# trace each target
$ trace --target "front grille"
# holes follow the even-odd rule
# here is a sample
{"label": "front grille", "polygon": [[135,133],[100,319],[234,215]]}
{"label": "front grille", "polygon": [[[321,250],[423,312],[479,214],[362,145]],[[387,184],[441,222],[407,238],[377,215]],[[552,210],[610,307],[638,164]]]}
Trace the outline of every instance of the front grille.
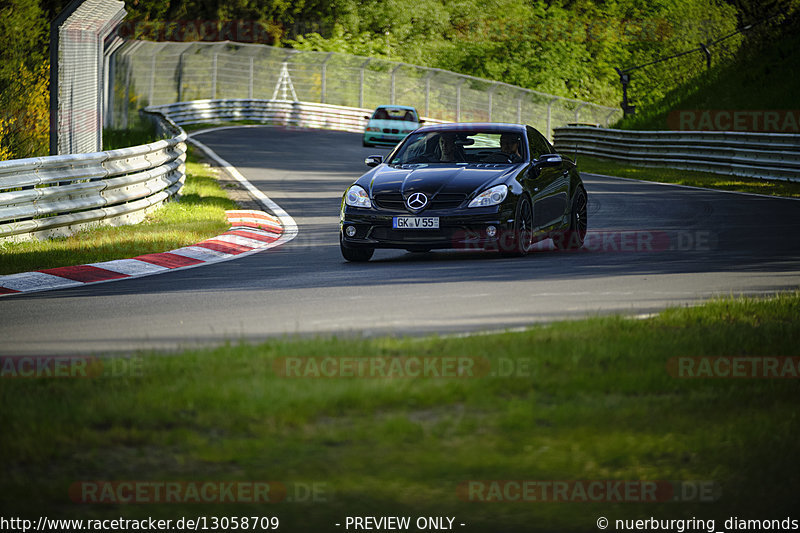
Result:
{"label": "front grille", "polygon": [[452,193],[439,193],[430,202],[427,208],[432,209],[450,209],[457,208],[465,199],[467,195]]}
{"label": "front grille", "polygon": [[384,128],[383,131],[383,133],[399,134],[399,130],[397,129]]}
{"label": "front grille", "polygon": [[400,193],[381,193],[373,195],[376,204],[379,208],[395,210],[402,210],[406,209],[404,199]]}
{"label": "front grille", "polygon": [[[425,210],[432,209],[453,209],[458,207],[465,199],[467,195],[455,193],[440,193],[433,197],[425,208]],[[375,203],[379,208],[395,210],[407,210],[405,199],[400,193],[379,193],[374,196]]]}

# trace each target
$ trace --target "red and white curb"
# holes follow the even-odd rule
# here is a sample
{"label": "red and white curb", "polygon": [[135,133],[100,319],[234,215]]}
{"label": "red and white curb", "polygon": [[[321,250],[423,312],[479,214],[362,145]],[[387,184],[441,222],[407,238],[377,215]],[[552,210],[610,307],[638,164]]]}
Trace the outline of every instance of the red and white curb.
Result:
{"label": "red and white curb", "polygon": [[23,293],[36,292],[139,277],[188,268],[234,259],[279,246],[293,239],[298,234],[298,228],[293,218],[276,203],[256,188],[235,168],[202,143],[193,139],[190,134],[188,141],[195,145],[244,186],[273,215],[258,210],[232,210],[225,213],[232,226],[227,232],[196,244],[167,252],[148,254],[130,259],[123,259],[85,265],[53,268],[31,272],[0,276],[0,297]]}
{"label": "red and white curb", "polygon": [[232,227],[224,233],[196,244],[167,252],[146,254],[130,259],[123,259],[77,266],[60,267],[10,275],[0,276],[0,296],[72,287],[93,283],[133,278],[224,261],[277,246],[285,242],[283,225],[280,219],[262,211],[235,210],[225,212]]}

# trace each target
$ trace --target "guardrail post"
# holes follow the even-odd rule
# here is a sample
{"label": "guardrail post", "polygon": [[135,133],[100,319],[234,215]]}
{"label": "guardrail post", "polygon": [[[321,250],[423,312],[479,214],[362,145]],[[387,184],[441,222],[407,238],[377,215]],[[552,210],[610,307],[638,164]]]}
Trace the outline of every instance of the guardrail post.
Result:
{"label": "guardrail post", "polygon": [[156,61],[157,51],[152,54],[151,60],[151,72],[149,92],[148,105],[154,105],[154,90],[156,71]]}
{"label": "guardrail post", "polygon": [[177,75],[177,92],[178,102],[183,101],[183,87],[184,65],[184,54],[187,52],[184,49],[179,56],[177,70],[178,70]]}
{"label": "guardrail post", "polygon": [[122,129],[127,129],[129,112],[130,98],[129,88],[130,84],[130,72],[131,70],[130,61],[128,61],[126,66],[125,81],[125,92],[124,101],[122,107],[122,114],[120,122],[118,126]]}
{"label": "guardrail post", "polygon": [[216,99],[217,71],[217,62],[218,54],[215,53],[213,56],[212,65],[212,75],[211,94],[210,99]]}
{"label": "guardrail post", "polygon": [[248,94],[248,98],[253,99],[254,75],[254,58],[251,56],[249,59],[249,81]]}

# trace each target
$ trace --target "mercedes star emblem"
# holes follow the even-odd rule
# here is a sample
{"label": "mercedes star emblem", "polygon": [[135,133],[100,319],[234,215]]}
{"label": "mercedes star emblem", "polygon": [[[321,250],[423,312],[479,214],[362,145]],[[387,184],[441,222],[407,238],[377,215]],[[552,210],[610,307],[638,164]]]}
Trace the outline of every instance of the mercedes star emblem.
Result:
{"label": "mercedes star emblem", "polygon": [[407,198],[406,203],[409,209],[414,211],[418,211],[424,208],[428,204],[428,199],[426,195],[418,192],[411,195]]}

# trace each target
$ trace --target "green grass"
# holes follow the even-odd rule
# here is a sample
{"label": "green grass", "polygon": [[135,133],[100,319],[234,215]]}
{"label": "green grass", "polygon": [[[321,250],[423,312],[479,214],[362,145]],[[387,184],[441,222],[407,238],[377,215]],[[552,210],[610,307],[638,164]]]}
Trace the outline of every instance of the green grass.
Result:
{"label": "green grass", "polygon": [[223,188],[219,185],[211,168],[201,163],[190,146],[186,167],[187,176],[181,199],[167,204],[153,213],[141,224],[125,226],[97,226],[77,233],[69,237],[48,240],[13,243],[0,243],[0,253],[3,259],[0,263],[0,275],[50,268],[129,258],[148,253],[162,252],[193,244],[224,232],[229,228],[224,212],[228,209],[236,209],[236,204],[228,198]]}
{"label": "green grass", "polygon": [[578,155],[578,165],[581,172],[600,174],[627,178],[708,188],[786,197],[800,197],[800,183],[728,176],[711,173],[652,167],[639,167],[601,158]]}
{"label": "green grass", "polygon": [[182,126],[183,129],[189,133],[206,129],[211,128],[250,125],[271,125],[270,121],[240,120],[236,121],[225,121],[190,124]]}
{"label": "green grass", "polygon": [[158,140],[155,128],[152,123],[146,121],[138,124],[134,127],[129,129],[103,129],[103,150],[110,150],[147,144]]}
{"label": "green grass", "polygon": [[[773,519],[795,509],[800,480],[797,453],[799,383],[797,379],[676,379],[666,370],[669,359],[678,356],[800,356],[800,292],[765,300],[725,298],[700,307],[671,309],[646,320],[605,317],[533,327],[529,331],[462,338],[411,338],[274,340],[257,345],[235,344],[172,355],[140,354],[141,375],[90,379],[5,379],[0,387],[2,440],[1,515],[81,517],[279,516],[283,531],[335,531],[346,515],[454,516],[471,531],[594,531],[596,517],[625,518],[724,518],[731,515]],[[456,489],[464,480],[701,480],[713,482],[722,493],[714,502],[668,503],[481,503],[460,500]],[[267,505],[233,504],[88,505],[70,503],[67,488],[80,480],[198,480],[281,481],[289,487],[320,484],[326,501]],[[371,357],[485,357],[493,370],[515,367],[521,371],[506,377],[384,379],[279,377],[273,366],[286,357]]]}

